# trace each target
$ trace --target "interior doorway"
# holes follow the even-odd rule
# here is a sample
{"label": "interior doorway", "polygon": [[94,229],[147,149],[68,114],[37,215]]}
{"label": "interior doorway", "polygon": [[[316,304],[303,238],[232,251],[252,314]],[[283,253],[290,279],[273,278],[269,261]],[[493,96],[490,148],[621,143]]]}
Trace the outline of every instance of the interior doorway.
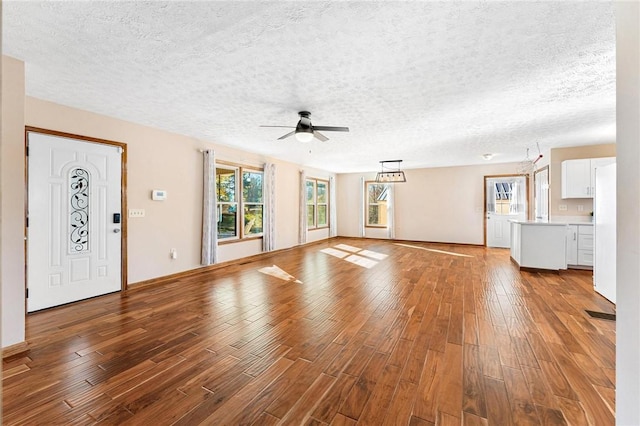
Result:
{"label": "interior doorway", "polygon": [[534,172],[534,216],[536,221],[547,222],[549,219],[549,166],[546,166]]}
{"label": "interior doorway", "polygon": [[506,175],[504,176],[485,176],[485,243],[487,247],[509,248],[511,243],[510,220],[527,220],[528,205],[527,201],[528,187],[528,176],[518,175]]}
{"label": "interior doorway", "polygon": [[121,290],[126,286],[126,279],[123,249],[126,245],[126,221],[124,217],[124,144],[83,138],[72,135],[38,129],[28,128],[26,133],[27,153],[27,213],[26,244],[27,278],[27,313]]}

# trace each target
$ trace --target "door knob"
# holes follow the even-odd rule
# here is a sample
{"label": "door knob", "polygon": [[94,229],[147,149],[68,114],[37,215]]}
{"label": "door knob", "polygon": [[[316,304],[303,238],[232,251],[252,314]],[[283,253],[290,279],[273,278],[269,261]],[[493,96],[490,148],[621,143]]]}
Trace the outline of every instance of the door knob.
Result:
{"label": "door knob", "polygon": [[119,233],[120,231],[120,229],[114,229],[113,232],[115,233]]}

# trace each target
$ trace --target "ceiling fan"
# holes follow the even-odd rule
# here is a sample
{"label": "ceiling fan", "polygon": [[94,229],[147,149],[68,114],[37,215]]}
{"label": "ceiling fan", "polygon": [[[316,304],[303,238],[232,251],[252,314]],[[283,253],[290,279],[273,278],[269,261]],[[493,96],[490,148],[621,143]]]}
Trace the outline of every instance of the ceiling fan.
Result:
{"label": "ceiling fan", "polygon": [[307,111],[300,111],[299,113],[300,119],[296,126],[273,126],[263,125],[259,127],[263,127],[295,128],[296,129],[278,138],[278,141],[294,135],[299,142],[310,142],[314,137],[323,142],[328,140],[328,138],[318,131],[332,131],[349,132],[349,127],[319,126],[312,125],[310,118],[311,113]]}

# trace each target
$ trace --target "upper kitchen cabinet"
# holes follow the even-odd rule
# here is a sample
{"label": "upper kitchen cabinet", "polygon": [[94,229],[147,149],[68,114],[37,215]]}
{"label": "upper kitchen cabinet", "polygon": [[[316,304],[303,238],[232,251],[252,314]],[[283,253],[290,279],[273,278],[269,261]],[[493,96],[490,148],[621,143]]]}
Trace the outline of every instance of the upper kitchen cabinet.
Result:
{"label": "upper kitchen cabinet", "polygon": [[561,196],[563,199],[570,198],[593,198],[595,185],[595,168],[615,163],[615,157],[603,157],[597,158],[568,160],[562,161],[561,178],[562,187],[561,190]]}

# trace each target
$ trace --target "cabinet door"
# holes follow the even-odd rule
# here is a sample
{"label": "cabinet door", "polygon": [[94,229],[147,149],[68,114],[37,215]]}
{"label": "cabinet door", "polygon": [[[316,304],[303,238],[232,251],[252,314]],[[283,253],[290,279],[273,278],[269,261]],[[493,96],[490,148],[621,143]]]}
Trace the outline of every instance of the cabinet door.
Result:
{"label": "cabinet door", "polygon": [[578,265],[585,266],[593,266],[593,250],[578,250]]}
{"label": "cabinet door", "polygon": [[578,226],[574,225],[567,226],[566,247],[567,258],[566,261],[567,265],[578,265]]}
{"label": "cabinet door", "polygon": [[579,159],[577,160],[567,160],[562,162],[562,198],[591,198],[593,197],[591,189],[591,163],[590,159]]}

